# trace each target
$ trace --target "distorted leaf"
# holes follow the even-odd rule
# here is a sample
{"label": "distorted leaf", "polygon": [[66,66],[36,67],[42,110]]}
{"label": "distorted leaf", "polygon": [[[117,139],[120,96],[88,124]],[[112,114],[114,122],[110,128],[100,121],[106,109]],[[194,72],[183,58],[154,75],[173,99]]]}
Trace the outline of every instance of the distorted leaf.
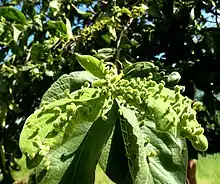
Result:
{"label": "distorted leaf", "polygon": [[48,158],[50,161],[49,171],[45,171],[43,161],[37,169],[38,174],[37,179],[39,183],[45,183],[49,182],[53,184],[60,183],[74,183],[79,184],[84,183],[93,184],[95,180],[95,176],[96,166],[103,147],[106,143],[110,135],[115,123],[117,116],[117,108],[115,104],[108,114],[108,121],[103,121],[101,117],[93,123],[79,123],[73,130],[72,138],[62,146],[49,153]]}
{"label": "distorted leaf", "polygon": [[67,89],[71,92],[70,93],[77,90],[81,88],[82,85],[86,82],[92,83],[96,78],[89,73],[85,71],[78,71],[74,72],[73,72],[67,75],[67,74],[62,75],[56,82],[52,84],[52,85],[46,92],[43,96],[41,102],[45,102],[49,103],[53,100],[51,99],[55,99],[57,100],[62,98],[65,97],[64,91]]}

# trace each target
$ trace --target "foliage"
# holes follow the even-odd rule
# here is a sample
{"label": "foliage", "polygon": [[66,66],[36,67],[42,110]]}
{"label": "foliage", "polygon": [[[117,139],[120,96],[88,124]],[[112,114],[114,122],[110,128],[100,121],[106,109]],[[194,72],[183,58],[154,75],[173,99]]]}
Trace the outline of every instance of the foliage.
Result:
{"label": "foliage", "polygon": [[[208,152],[214,152],[219,151],[219,147],[215,146],[219,141],[219,72],[215,70],[219,68],[219,27],[217,22],[219,15],[219,1],[214,0],[198,1],[161,1],[136,1],[132,0],[122,1],[95,1],[84,0],[74,1],[54,0],[50,1],[44,0],[25,1],[19,0],[2,0],[0,10],[0,87],[0,150],[1,160],[0,164],[1,172],[7,180],[10,176],[10,170],[20,170],[17,159],[22,157],[18,144],[20,133],[26,119],[30,115],[38,108],[42,97],[51,84],[64,74],[82,70],[81,66],[77,63],[73,53],[92,55],[107,62],[115,64],[117,69],[123,69],[131,63],[153,60],[155,64],[164,69],[165,74],[178,71],[181,75],[180,84],[186,87],[184,94],[193,100],[202,101],[205,105],[203,111],[197,112],[198,120],[205,128],[205,134],[210,142]],[[70,91],[77,90],[86,78],[79,79],[79,86],[75,86],[74,80],[70,79],[65,75],[65,80],[73,82],[66,82]],[[211,21],[205,18],[204,12],[213,15],[214,27],[205,26]],[[63,95],[61,87],[56,97]],[[54,89],[62,85],[54,85]],[[44,96],[47,100],[52,98]],[[169,83],[167,87],[173,86]]]}
{"label": "foliage", "polygon": [[[165,87],[165,83],[163,79],[169,80],[174,75],[168,76],[164,76],[153,63],[148,62],[136,63],[130,65],[119,73],[113,63],[108,71],[107,66],[103,61],[89,55],[81,55],[76,53],[76,58],[83,67],[97,78],[90,83],[91,78],[87,76],[88,80],[81,88],[70,93],[71,82],[77,80],[73,74],[66,76],[70,80],[70,85],[61,82],[66,78],[61,77],[45,94],[41,104],[41,108],[35,111],[26,121],[20,137],[20,147],[22,151],[26,156],[27,169],[33,170],[33,177],[37,183],[94,183],[96,179],[96,167],[100,165],[100,169],[104,171],[109,178],[109,183],[115,182],[116,183],[153,183],[156,181],[162,183],[184,183],[186,178],[187,150],[184,138],[188,138],[196,150],[205,151],[208,147],[208,143],[206,138],[203,134],[204,130],[196,119],[196,109],[200,108],[201,104],[196,101],[193,105],[191,100],[185,97],[180,94],[181,86],[175,86],[173,91]],[[111,174],[106,171],[112,172],[114,168],[108,169],[109,162],[116,164],[115,160],[111,158],[111,155],[116,155],[124,150],[124,156],[127,160],[126,169],[128,178],[121,179],[124,175],[119,173],[115,179]],[[123,144],[119,150],[114,150],[111,146],[118,143],[113,141],[113,136],[116,130],[116,124],[118,124]],[[102,153],[104,154],[109,153],[104,162],[99,159]],[[59,88],[54,88],[54,86],[58,86],[64,90],[63,95],[57,96],[56,94],[60,92]],[[135,75],[142,74],[143,71],[148,74],[144,77],[134,77]],[[53,101],[44,100],[46,96],[55,97]],[[79,76],[84,76],[85,72],[80,72]],[[108,146],[103,153],[103,147]],[[121,181],[117,181],[119,176]]]}

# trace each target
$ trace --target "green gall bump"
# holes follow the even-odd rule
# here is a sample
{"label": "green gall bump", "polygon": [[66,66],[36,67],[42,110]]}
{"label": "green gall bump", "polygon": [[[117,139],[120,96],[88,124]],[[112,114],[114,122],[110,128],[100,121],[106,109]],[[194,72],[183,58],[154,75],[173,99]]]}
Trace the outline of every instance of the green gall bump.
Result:
{"label": "green gall bump", "polygon": [[132,95],[128,94],[126,96],[129,100],[133,100],[134,98]]}
{"label": "green gall bump", "polygon": [[176,107],[175,110],[176,114],[179,114],[181,112],[181,108],[180,107]]}
{"label": "green gall bump", "polygon": [[64,93],[67,98],[71,98],[70,91],[71,90],[67,89],[63,91],[65,92]]}
{"label": "green gall bump", "polygon": [[44,156],[48,154],[50,150],[50,146],[48,146],[42,145],[40,152],[39,150],[39,155],[42,156]]}
{"label": "green gall bump", "polygon": [[36,155],[36,153],[29,153],[28,156],[30,159],[34,159]]}
{"label": "green gall bump", "polygon": [[182,116],[182,120],[184,121],[188,119],[188,113],[183,113]]}
{"label": "green gall bump", "polygon": [[195,120],[195,114],[191,113],[188,118],[190,119],[188,120]]}
{"label": "green gall bump", "polygon": [[161,80],[160,83],[163,84],[164,87],[166,83],[164,82],[166,81]]}
{"label": "green gall bump", "polygon": [[103,121],[106,121],[108,119],[106,115],[103,115],[101,116]]}
{"label": "green gall bump", "polygon": [[44,170],[49,171],[50,167],[50,163],[51,164],[49,160],[47,160],[44,164]]}
{"label": "green gall bump", "polygon": [[174,89],[174,93],[179,93],[180,91],[180,87],[179,86],[175,86]]}
{"label": "green gall bump", "polygon": [[129,86],[126,88],[127,92],[132,94],[134,92],[132,87]]}
{"label": "green gall bump", "polygon": [[204,132],[204,128],[200,127],[201,128],[197,128],[193,133],[193,135],[198,135],[196,136],[203,134]]}
{"label": "green gall bump", "polygon": [[175,93],[175,99],[177,103],[180,99],[180,94],[178,92],[176,95]]}
{"label": "green gall bump", "polygon": [[89,82],[85,82],[83,86],[86,88],[89,88],[90,87],[90,83]]}
{"label": "green gall bump", "polygon": [[158,85],[159,91],[162,91],[164,87],[165,86],[161,83]]}
{"label": "green gall bump", "polygon": [[66,110],[68,114],[72,114],[75,113],[76,109],[76,105],[74,104],[70,104],[72,105],[67,105],[66,108]]}
{"label": "green gall bump", "polygon": [[149,157],[153,157],[157,155],[158,154],[154,151],[151,151],[148,156]]}
{"label": "green gall bump", "polygon": [[56,121],[53,125],[53,127],[56,132],[60,132],[61,131],[61,127],[59,123],[57,122]]}
{"label": "green gall bump", "polygon": [[152,87],[156,86],[156,82],[155,81],[151,81],[150,80],[149,85]]}
{"label": "green gall bump", "polygon": [[65,115],[61,115],[60,117],[60,121],[65,121],[63,122],[67,121],[67,117]]}
{"label": "green gall bump", "polygon": [[195,140],[190,140],[194,148],[200,151],[206,151],[208,148],[208,142],[206,137],[202,134],[198,136],[197,135]]}
{"label": "green gall bump", "polygon": [[203,107],[203,106],[202,102],[197,101],[195,102],[194,102],[192,107],[194,110],[198,110],[198,111],[202,109]]}
{"label": "green gall bump", "polygon": [[59,107],[55,107],[54,106],[53,111],[56,115],[60,115],[61,113],[61,109]]}
{"label": "green gall bump", "polygon": [[146,138],[146,142],[149,143],[150,141],[150,139],[148,138]]}

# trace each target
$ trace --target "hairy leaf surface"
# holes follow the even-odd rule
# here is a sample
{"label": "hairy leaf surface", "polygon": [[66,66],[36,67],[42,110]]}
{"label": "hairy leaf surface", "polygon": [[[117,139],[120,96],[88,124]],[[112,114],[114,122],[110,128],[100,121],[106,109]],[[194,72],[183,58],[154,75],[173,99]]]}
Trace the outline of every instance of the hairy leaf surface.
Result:
{"label": "hairy leaf surface", "polygon": [[[53,184],[62,183],[74,183],[78,184],[84,183],[89,184],[93,184],[95,180],[95,172],[96,166],[102,150],[108,139],[111,133],[117,118],[118,107],[115,103],[112,108],[107,115],[108,119],[107,121],[102,120],[102,118],[97,119],[94,123],[80,123],[73,129],[73,133],[72,138],[63,145],[59,147],[49,154],[47,158],[50,162],[49,170],[45,171],[43,161],[37,169],[38,177],[38,182],[43,183],[49,182]],[[91,128],[88,127],[91,126]]]}
{"label": "hairy leaf surface", "polygon": [[120,106],[124,118],[121,123],[124,140],[126,147],[127,156],[129,160],[129,164],[130,170],[132,177],[134,183],[147,184],[149,183],[152,184],[156,183],[161,184],[182,184],[185,180],[186,174],[187,154],[185,142],[183,139],[178,138],[174,138],[171,134],[157,130],[151,126],[147,126],[147,121],[146,125],[141,128],[139,127],[139,123],[133,111],[128,108]]}

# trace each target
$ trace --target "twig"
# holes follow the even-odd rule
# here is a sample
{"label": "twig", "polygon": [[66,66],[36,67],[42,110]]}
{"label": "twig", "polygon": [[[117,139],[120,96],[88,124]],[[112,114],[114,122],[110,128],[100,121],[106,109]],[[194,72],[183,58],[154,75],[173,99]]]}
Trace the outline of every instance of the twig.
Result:
{"label": "twig", "polygon": [[115,61],[114,62],[116,66],[117,62],[117,61],[119,57],[120,53],[120,49],[119,49],[122,37],[123,37],[124,33],[128,28],[131,24],[133,20],[133,18],[130,18],[130,19],[127,23],[126,25],[121,31],[119,38],[117,42],[116,49]]}

